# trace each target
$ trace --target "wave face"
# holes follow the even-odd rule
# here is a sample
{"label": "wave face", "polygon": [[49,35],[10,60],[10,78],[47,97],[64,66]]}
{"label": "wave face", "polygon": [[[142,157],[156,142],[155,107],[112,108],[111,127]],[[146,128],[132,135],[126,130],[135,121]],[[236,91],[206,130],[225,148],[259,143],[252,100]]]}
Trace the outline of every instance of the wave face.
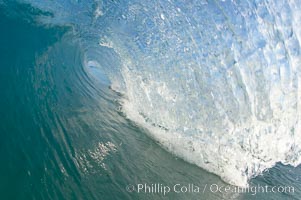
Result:
{"label": "wave face", "polygon": [[[93,7],[83,8],[83,4],[77,4],[77,8],[88,9],[93,17],[87,23],[87,13],[78,12],[76,19],[71,17],[72,13],[58,9],[63,4],[51,5],[52,11],[60,12],[60,18],[51,19],[57,23],[62,21],[76,24],[83,35],[82,44],[87,47],[86,65],[95,67],[107,74],[114,89],[124,93],[123,110],[130,119],[149,130],[149,134],[171,152],[186,160],[222,177],[223,180],[235,185],[246,186],[249,179],[280,162],[297,166],[301,161],[300,115],[301,111],[301,59],[300,55],[301,25],[301,1],[272,0],[262,1],[207,1],[203,0],[191,1],[158,1],[144,2],[132,0],[107,2],[103,1],[94,1]],[[44,2],[34,1],[32,4],[49,8]],[[116,55],[109,57],[104,56],[108,53]]]}

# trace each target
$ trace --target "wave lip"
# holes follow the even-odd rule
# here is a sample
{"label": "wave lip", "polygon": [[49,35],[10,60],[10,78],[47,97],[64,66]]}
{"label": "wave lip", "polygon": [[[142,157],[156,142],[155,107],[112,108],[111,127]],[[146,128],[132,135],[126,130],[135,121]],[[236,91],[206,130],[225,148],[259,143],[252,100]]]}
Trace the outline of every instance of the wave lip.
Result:
{"label": "wave lip", "polygon": [[171,152],[221,177],[225,181],[238,186],[247,186],[249,180],[279,162],[296,166],[301,162],[301,138],[297,133],[301,131],[300,126],[301,101],[300,72],[300,23],[297,3],[286,1],[280,5],[274,0],[267,4],[242,4],[212,2],[181,5],[162,2],[162,9],[146,8],[139,4],[131,3],[124,17],[125,21],[133,29],[120,37],[119,30],[109,36],[110,46],[117,54],[122,62],[121,72],[125,91],[124,110],[128,117],[149,130],[149,134]]}

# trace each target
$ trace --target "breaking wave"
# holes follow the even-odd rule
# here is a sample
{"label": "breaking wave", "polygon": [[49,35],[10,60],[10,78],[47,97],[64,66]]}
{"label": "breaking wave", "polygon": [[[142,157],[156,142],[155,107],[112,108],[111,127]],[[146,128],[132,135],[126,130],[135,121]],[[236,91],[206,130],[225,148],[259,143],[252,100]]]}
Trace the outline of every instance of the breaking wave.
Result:
{"label": "breaking wave", "polygon": [[102,73],[101,77],[107,77],[113,89],[124,94],[122,109],[130,119],[149,130],[149,134],[171,152],[219,176],[229,183],[241,186],[248,186],[248,180],[279,162],[295,166],[301,163],[300,115],[301,111],[301,59],[300,55],[301,25],[301,1],[272,0],[260,1],[207,1],[203,0],[189,1],[132,1],[94,1],[92,8],[83,3],[76,4],[68,3],[76,8],[79,13],[70,13],[62,8],[65,1],[52,5],[35,1],[30,3],[56,13],[60,13],[59,17],[50,19],[52,23],[70,23],[75,25],[77,31],[81,33],[81,43],[86,49],[86,67],[96,69]]}

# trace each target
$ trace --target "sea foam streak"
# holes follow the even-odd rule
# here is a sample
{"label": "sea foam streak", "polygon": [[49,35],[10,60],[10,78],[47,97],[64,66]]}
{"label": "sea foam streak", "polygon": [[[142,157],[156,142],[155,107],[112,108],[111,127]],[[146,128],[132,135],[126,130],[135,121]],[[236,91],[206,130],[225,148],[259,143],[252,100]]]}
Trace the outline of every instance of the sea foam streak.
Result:
{"label": "sea foam streak", "polygon": [[300,51],[301,27],[300,2],[289,1],[268,1],[264,3],[209,2],[201,1],[182,4],[159,1],[157,5],[142,5],[133,1],[123,13],[124,21],[119,22],[121,27],[131,28],[130,32],[113,26],[110,42],[123,64],[121,72],[126,90],[126,100],[124,100],[124,110],[130,119],[149,129],[150,135],[170,151],[190,162],[220,176],[229,183],[241,186],[248,186],[248,180],[279,162],[296,166],[300,163],[301,141],[300,135],[301,91],[301,72]]}

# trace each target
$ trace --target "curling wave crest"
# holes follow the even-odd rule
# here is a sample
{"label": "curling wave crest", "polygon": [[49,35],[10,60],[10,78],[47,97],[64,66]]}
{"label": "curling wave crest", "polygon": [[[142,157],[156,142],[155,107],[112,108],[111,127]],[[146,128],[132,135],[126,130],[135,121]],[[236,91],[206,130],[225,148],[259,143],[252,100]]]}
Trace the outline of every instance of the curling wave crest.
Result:
{"label": "curling wave crest", "polygon": [[[250,179],[279,162],[296,166],[301,163],[301,138],[300,134],[301,106],[301,59],[300,52],[301,30],[301,0],[250,0],[246,1],[216,0],[193,0],[189,1],[179,0],[172,1],[158,0],[153,1],[125,0],[114,1],[88,0],[93,4],[59,0],[56,4],[35,0],[29,0],[33,5],[49,9],[57,18],[48,18],[54,23],[71,23],[79,33],[81,43],[86,49],[86,64],[101,70],[109,76],[113,88],[124,94],[123,110],[130,119],[149,130],[149,134],[171,152],[219,176],[229,183],[241,186],[247,186]],[[64,9],[65,3],[73,9]]]}

